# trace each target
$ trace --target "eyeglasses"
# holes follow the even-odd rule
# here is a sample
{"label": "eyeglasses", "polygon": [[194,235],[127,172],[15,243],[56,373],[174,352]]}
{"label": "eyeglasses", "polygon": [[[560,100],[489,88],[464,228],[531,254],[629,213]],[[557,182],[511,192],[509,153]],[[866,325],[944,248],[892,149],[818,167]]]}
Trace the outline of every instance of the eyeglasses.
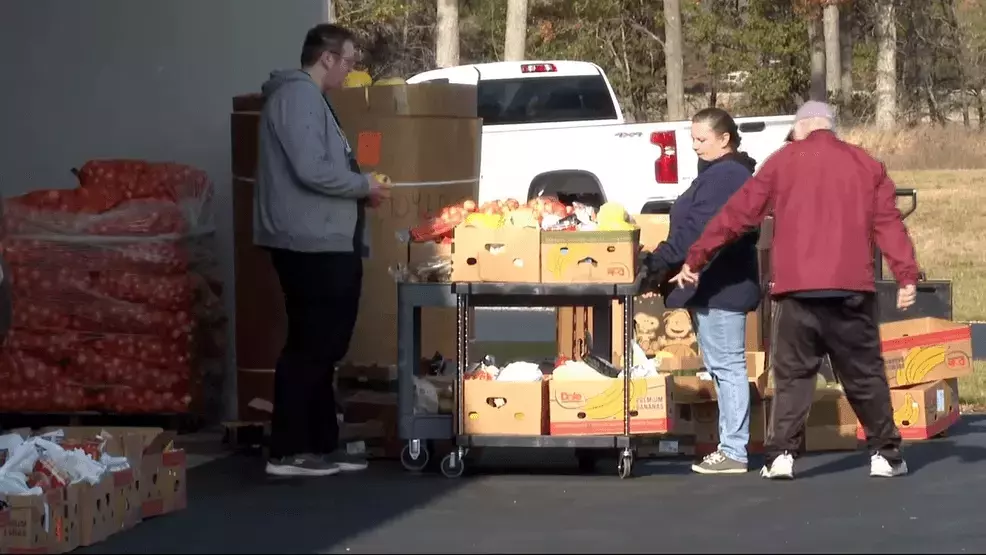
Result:
{"label": "eyeglasses", "polygon": [[360,55],[357,53],[350,57],[345,57],[342,53],[335,51],[327,51],[339,58],[345,68],[352,68],[356,63],[360,61]]}

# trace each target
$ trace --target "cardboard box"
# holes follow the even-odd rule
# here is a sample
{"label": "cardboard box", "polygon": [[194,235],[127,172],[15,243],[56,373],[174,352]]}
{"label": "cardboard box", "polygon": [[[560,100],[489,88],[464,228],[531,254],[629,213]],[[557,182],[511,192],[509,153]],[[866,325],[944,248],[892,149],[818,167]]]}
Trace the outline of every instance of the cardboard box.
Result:
{"label": "cardboard box", "polygon": [[8,510],[0,514],[0,527],[2,534],[0,541],[0,552],[16,554],[39,553],[66,553],[75,549],[81,545],[81,528],[79,522],[81,516],[80,499],[80,485],[76,484],[50,491],[42,495],[10,495],[0,496],[0,500],[8,505]]}
{"label": "cardboard box", "polygon": [[[624,433],[624,380],[620,378],[571,381],[549,380],[550,403],[549,416],[551,435],[619,435]],[[630,434],[666,433],[673,428],[673,398],[670,377],[664,376],[631,380],[633,402],[630,407]]]}
{"label": "cardboard box", "polygon": [[809,452],[840,451],[856,450],[860,446],[855,431],[858,426],[854,411],[842,391],[838,389],[817,389],[806,423],[805,436],[805,449]]}
{"label": "cardboard box", "polygon": [[[703,368],[694,375],[681,375],[673,373],[672,368],[683,362],[676,359],[667,358],[661,360],[661,372],[671,372],[672,377],[674,398],[678,403],[699,403],[718,400],[714,382],[708,371]],[[766,354],[762,352],[746,352],[747,372],[752,398],[757,399],[762,397],[767,385],[767,371],[765,365]],[[694,363],[697,359],[689,359],[685,362]]]}
{"label": "cardboard box", "polygon": [[[397,289],[391,270],[408,261],[410,254],[408,244],[399,240],[398,235],[439,213],[443,207],[477,198],[481,145],[481,120],[469,118],[376,116],[369,114],[347,119],[340,114],[348,138],[364,171],[377,171],[387,174],[398,186],[391,191],[391,198],[367,213],[372,255],[364,263],[363,289],[358,317],[346,361],[354,364],[387,366],[397,364]],[[423,308],[421,312],[422,353],[427,356],[437,352],[453,358],[456,351],[456,321],[454,308]],[[434,182],[458,182],[444,185],[433,185]]]}
{"label": "cardboard box", "polygon": [[349,120],[370,115],[393,116],[444,117],[477,118],[477,86],[441,83],[425,83],[418,84],[339,89],[329,92],[328,96],[345,129]]}
{"label": "cardboard box", "polygon": [[[891,399],[894,410],[894,420],[904,440],[926,440],[940,435],[960,420],[960,412],[957,380],[949,379],[903,387],[891,390]],[[858,439],[865,440],[866,436],[861,424],[857,424]]]}
{"label": "cardboard box", "polygon": [[185,451],[173,448],[174,434],[160,429],[147,429],[143,434],[145,445],[139,476],[140,482],[138,488],[142,518],[149,518],[185,509],[187,505],[187,463]]}
{"label": "cardboard box", "polygon": [[546,434],[546,412],[548,388],[545,381],[529,382],[466,380],[464,384],[463,397],[465,416],[465,433],[469,434],[534,436]]}
{"label": "cardboard box", "polygon": [[633,283],[636,277],[639,249],[640,229],[628,231],[550,231],[541,233],[541,281],[545,283]]}
{"label": "cardboard box", "polygon": [[971,327],[967,324],[960,324],[936,318],[919,318],[911,320],[888,323],[880,325],[881,345],[890,387],[898,387],[964,376],[973,373]]}
{"label": "cardboard box", "polygon": [[[69,427],[49,427],[39,430],[39,434],[61,431],[67,441],[89,441],[99,436],[105,438],[105,450],[109,455],[127,458],[130,468],[105,476],[98,486],[84,486],[79,494],[82,506],[82,545],[91,545],[115,533],[132,528],[141,521],[140,498],[138,491],[140,470],[143,458],[146,435],[157,433],[158,428],[126,427]],[[108,489],[110,494],[108,505],[105,495]]]}
{"label": "cardboard box", "polygon": [[[701,456],[714,452],[718,447],[720,440],[718,428],[719,411],[717,402],[691,404],[694,422],[695,448],[695,454]],[[766,435],[766,415],[764,403],[760,401],[751,402],[750,424],[750,437],[747,447],[750,454],[763,453]]]}
{"label": "cardboard box", "polygon": [[541,281],[541,251],[540,241],[541,231],[536,228],[505,226],[495,229],[476,227],[463,224],[456,228],[452,250],[452,282],[494,282],[517,283],[537,283]]}

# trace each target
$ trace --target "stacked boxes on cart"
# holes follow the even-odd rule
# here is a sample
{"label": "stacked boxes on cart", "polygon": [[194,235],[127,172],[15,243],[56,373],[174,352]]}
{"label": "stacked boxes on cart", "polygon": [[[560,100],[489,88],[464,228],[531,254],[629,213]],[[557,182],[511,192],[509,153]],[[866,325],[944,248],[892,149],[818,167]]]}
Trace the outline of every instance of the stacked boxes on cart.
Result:
{"label": "stacked boxes on cart", "polygon": [[39,429],[32,438],[32,430],[19,430],[0,436],[0,456],[3,479],[0,483],[0,553],[66,553],[78,547],[94,545],[117,533],[133,528],[144,520],[184,509],[187,504],[186,473],[186,453],[173,445],[173,435],[158,428],[70,428]]}
{"label": "stacked boxes on cart", "polygon": [[204,172],[178,164],[132,161],[89,161],[77,173],[79,188],[38,191],[5,201],[3,255],[8,265],[13,297],[13,328],[0,356],[0,412],[71,412],[91,410],[118,413],[183,413],[205,408],[203,392],[220,377],[203,371],[207,361],[222,359],[223,315],[212,242],[212,186]]}

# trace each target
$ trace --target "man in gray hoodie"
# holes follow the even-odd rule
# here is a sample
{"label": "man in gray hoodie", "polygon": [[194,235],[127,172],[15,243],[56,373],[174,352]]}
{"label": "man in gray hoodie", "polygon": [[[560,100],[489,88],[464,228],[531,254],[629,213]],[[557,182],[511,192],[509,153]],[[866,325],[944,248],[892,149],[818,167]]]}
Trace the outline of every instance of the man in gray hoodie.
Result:
{"label": "man in gray hoodie", "polygon": [[347,29],[323,23],[307,32],[301,54],[301,69],[274,72],[262,88],[265,101],[260,123],[258,171],[254,203],[254,243],[269,250],[284,295],[289,335],[276,366],[272,435],[267,473],[279,476],[322,476],[366,468],[366,460],[339,450],[339,429],[332,383],[336,364],[346,355],[355,325],[361,291],[362,258],[369,255],[365,210],[388,196],[388,186],[361,171],[324,93],[341,86],[356,57],[354,37]]}

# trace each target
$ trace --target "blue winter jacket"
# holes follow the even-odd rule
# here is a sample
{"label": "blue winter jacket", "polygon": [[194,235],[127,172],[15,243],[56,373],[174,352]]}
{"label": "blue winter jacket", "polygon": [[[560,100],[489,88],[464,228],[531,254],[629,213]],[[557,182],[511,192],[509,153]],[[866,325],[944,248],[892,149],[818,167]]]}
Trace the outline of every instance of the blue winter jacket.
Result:
{"label": "blue winter jacket", "polygon": [[688,249],[699,237],[707,224],[730,198],[752,175],[756,162],[744,152],[730,154],[705,165],[691,185],[674,203],[670,211],[669,237],[647,256],[645,263],[651,273],[661,275],[665,283],[661,290],[667,308],[713,308],[739,312],[753,311],[760,303],[761,291],[759,286],[756,244],[759,233],[750,233],[722,249],[702,271],[697,287],[677,287],[666,283],[666,279],[675,275],[684,263]]}

